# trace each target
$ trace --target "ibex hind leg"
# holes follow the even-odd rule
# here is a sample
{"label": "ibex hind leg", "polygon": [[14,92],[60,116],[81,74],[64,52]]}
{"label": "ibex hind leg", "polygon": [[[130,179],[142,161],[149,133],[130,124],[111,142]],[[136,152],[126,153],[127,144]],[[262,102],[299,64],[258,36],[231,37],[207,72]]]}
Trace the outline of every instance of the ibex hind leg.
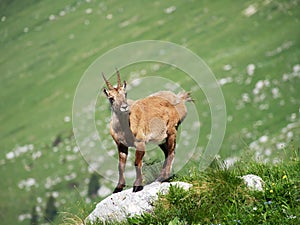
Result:
{"label": "ibex hind leg", "polygon": [[141,185],[139,186],[134,186],[133,188],[133,192],[137,192],[143,190],[143,186]]}
{"label": "ibex hind leg", "polygon": [[145,153],[145,143],[139,143],[136,148],[135,162],[136,174],[136,179],[133,185],[133,192],[137,192],[142,190],[143,189],[143,185],[142,168],[142,160]]}
{"label": "ibex hind leg", "polygon": [[163,167],[159,176],[159,177],[155,180],[160,182],[169,181],[171,177],[171,172],[172,164],[174,159],[176,142],[176,132],[175,134],[169,135],[166,140],[166,142],[158,146],[160,146],[160,147],[163,151],[165,155],[165,159]]}

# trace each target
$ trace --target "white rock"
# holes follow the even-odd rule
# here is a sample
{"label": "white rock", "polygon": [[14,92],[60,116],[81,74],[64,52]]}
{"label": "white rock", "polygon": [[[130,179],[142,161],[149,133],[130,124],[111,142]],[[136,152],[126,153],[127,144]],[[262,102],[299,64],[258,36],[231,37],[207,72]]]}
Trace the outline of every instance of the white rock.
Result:
{"label": "white rock", "polygon": [[245,175],[241,177],[244,181],[244,182],[248,188],[254,191],[263,191],[264,182],[261,177],[260,177],[256,175],[250,174],[246,174],[248,175]]}
{"label": "white rock", "polygon": [[140,215],[146,212],[151,212],[153,208],[153,204],[158,198],[158,194],[167,194],[171,185],[180,187],[187,190],[193,185],[183,182],[177,182],[165,183],[155,182],[145,186],[143,190],[136,193],[132,192],[132,188],[109,196],[103,200],[99,203],[97,205],[93,212],[86,218],[86,222],[94,222],[98,219],[103,222],[108,221],[120,221],[124,220],[128,217],[132,217],[136,215]]}

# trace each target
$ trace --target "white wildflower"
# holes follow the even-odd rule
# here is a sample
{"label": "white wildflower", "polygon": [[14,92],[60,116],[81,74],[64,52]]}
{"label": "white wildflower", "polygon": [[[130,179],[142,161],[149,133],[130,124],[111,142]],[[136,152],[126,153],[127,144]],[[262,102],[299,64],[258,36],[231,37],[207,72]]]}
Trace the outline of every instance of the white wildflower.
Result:
{"label": "white wildflower", "polygon": [[256,94],[257,95],[264,86],[264,82],[261,80],[259,80],[256,84],[254,89],[253,90],[253,94]]}
{"label": "white wildflower", "polygon": [[160,66],[159,64],[156,64],[152,65],[151,69],[154,71],[155,71],[159,70]]}
{"label": "white wildflower", "polygon": [[32,159],[35,160],[41,157],[42,156],[42,152],[40,151],[36,151],[38,152],[32,153]]}
{"label": "white wildflower", "polygon": [[224,84],[231,83],[233,81],[232,77],[228,77],[226,78],[222,78],[218,81],[221,86],[226,85]]}
{"label": "white wildflower", "polygon": [[249,64],[247,67],[247,73],[250,77],[251,76],[254,74],[255,68],[256,68],[254,64]]}
{"label": "white wildflower", "polygon": [[79,151],[79,147],[78,146],[74,146],[73,151],[75,153],[77,153]]}
{"label": "white wildflower", "polygon": [[53,198],[57,198],[59,195],[59,193],[55,191],[53,192],[52,193]]}
{"label": "white wildflower", "polygon": [[287,134],[287,138],[290,139],[292,139],[293,135],[293,132],[291,131],[290,130]]}
{"label": "white wildflower", "polygon": [[26,219],[31,219],[31,214],[27,213],[29,214],[21,214],[18,216],[18,220],[20,221],[24,221]]}
{"label": "white wildflower", "polygon": [[167,8],[163,11],[167,14],[170,14],[174,12],[176,10],[176,6],[171,6]]}
{"label": "white wildflower", "polygon": [[114,17],[113,16],[112,14],[108,14],[106,17],[106,19],[110,20]]}
{"label": "white wildflower", "polygon": [[272,152],[270,148],[267,148],[265,151],[265,155],[268,156],[270,156]]}
{"label": "white wildflower", "polygon": [[276,87],[274,88],[272,88],[271,93],[272,91],[273,98],[276,99],[280,97],[280,93],[278,88]]}
{"label": "white wildflower", "polygon": [[295,121],[297,116],[296,113],[292,113],[290,117],[291,122],[292,121]]}
{"label": "white wildflower", "polygon": [[269,87],[270,86],[270,82],[271,81],[267,80],[262,81],[264,82],[264,86]]}
{"label": "white wildflower", "polygon": [[91,8],[87,8],[85,11],[86,14],[91,14],[93,10]]}
{"label": "white wildflower", "polygon": [[250,102],[250,98],[248,93],[244,93],[243,92],[242,97],[243,102]]}
{"label": "white wildflower", "polygon": [[10,152],[6,154],[6,158],[9,160],[13,159],[14,157],[15,159],[15,153],[14,152]]}
{"label": "white wildflower", "polygon": [[287,74],[283,74],[282,79],[284,81],[286,81],[290,79],[290,76]]}
{"label": "white wildflower", "polygon": [[232,68],[233,67],[229,64],[225,64],[227,65],[224,65],[223,70],[226,71],[230,71]]}
{"label": "white wildflower", "polygon": [[65,180],[68,181],[75,179],[77,176],[77,174],[73,172],[73,173],[70,174],[65,176],[64,177]]}
{"label": "white wildflower", "polygon": [[285,147],[285,143],[281,142],[277,143],[276,144],[276,148],[279,150],[283,149]]}
{"label": "white wildflower", "polygon": [[65,116],[64,118],[64,122],[70,122],[71,120],[72,119],[68,116]]}
{"label": "white wildflower", "polygon": [[268,136],[265,135],[261,137],[260,136],[259,141],[261,143],[266,143],[268,140]]}
{"label": "white wildflower", "polygon": [[37,197],[37,201],[38,203],[42,203],[42,198],[41,197]]}
{"label": "white wildflower", "polygon": [[227,169],[228,168],[234,165],[239,159],[238,157],[234,156],[235,157],[230,157],[225,159],[224,161],[224,165]]}
{"label": "white wildflower", "polygon": [[293,66],[293,72],[296,73],[300,72],[300,65],[298,64],[297,64]]}
{"label": "white wildflower", "polygon": [[37,187],[38,185],[35,179],[33,178],[27,178],[29,179],[22,180],[18,183],[18,187],[21,189],[25,189],[24,188],[29,191],[33,186]]}
{"label": "white wildflower", "polygon": [[49,20],[52,21],[56,19],[56,16],[52,14],[49,16]]}
{"label": "white wildflower", "polygon": [[257,11],[256,7],[253,5],[249,5],[243,12],[243,14],[248,17],[249,17],[256,13]]}
{"label": "white wildflower", "polygon": [[63,16],[67,13],[66,12],[62,10],[63,11],[60,11],[59,15],[62,16]]}

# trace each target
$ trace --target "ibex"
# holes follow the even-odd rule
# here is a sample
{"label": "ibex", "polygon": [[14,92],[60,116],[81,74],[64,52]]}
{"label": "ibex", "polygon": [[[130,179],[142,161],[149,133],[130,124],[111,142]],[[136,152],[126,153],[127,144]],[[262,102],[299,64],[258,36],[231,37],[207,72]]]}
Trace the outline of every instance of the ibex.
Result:
{"label": "ibex", "polygon": [[136,167],[136,179],[133,185],[133,192],[137,192],[143,189],[142,166],[142,159],[145,153],[146,145],[148,142],[158,144],[164,153],[165,157],[165,161],[163,167],[157,180],[161,182],[169,178],[175,152],[176,139],[177,129],[186,116],[187,112],[185,102],[192,101],[189,93],[182,92],[177,95],[169,91],[161,91],[153,94],[145,98],[134,101],[127,99],[126,86],[126,80],[122,85],[119,71],[117,69],[117,74],[118,84],[115,88],[105,77],[102,72],[107,88],[102,89],[110,102],[112,113],[112,117],[110,125],[110,133],[117,146],[119,155],[119,163],[118,167],[119,173],[119,181],[113,193],[121,192],[125,186],[125,178],[124,174],[128,151],[128,147],[135,147],[136,149],[134,166]]}

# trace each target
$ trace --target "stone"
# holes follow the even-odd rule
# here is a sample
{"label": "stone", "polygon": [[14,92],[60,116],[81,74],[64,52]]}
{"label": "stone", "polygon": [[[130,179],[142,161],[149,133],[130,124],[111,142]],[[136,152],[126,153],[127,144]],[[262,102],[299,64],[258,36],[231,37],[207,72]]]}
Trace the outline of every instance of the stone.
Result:
{"label": "stone", "polygon": [[132,192],[132,188],[118,193],[113,194],[107,197],[96,205],[96,208],[92,212],[84,221],[93,223],[98,220],[103,222],[108,221],[121,221],[126,220],[127,217],[133,217],[136,215],[140,215],[147,212],[151,212],[153,208],[154,204],[158,199],[158,194],[164,195],[168,193],[170,186],[176,186],[187,190],[193,185],[183,182],[177,182],[165,183],[155,182],[145,186],[143,190],[138,192]]}
{"label": "stone", "polygon": [[246,174],[248,175],[245,175],[241,177],[244,181],[244,182],[249,189],[255,191],[263,191],[264,183],[264,182],[261,177],[260,177],[256,175],[250,174]]}

